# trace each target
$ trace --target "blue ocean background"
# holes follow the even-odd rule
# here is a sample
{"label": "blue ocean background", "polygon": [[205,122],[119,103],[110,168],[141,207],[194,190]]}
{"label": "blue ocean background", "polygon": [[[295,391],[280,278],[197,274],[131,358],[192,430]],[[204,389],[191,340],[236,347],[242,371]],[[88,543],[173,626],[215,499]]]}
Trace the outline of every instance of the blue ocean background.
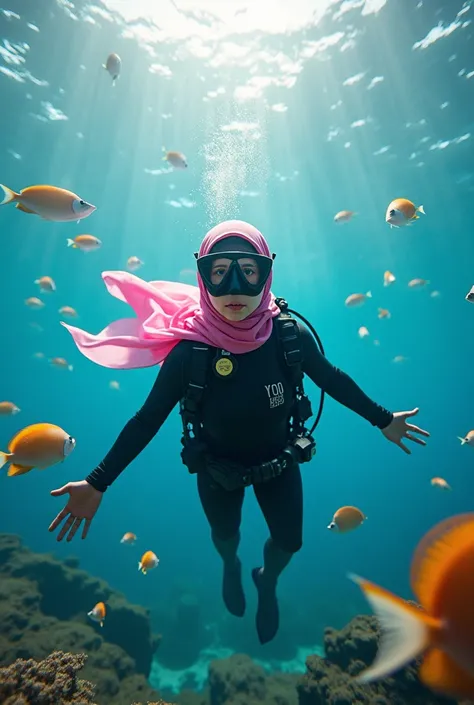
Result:
{"label": "blue ocean background", "polygon": [[[474,73],[473,8],[470,2],[425,0],[362,0],[274,3],[271,13],[265,3],[218,2],[9,0],[0,7],[0,181],[15,190],[43,182],[69,189],[97,206],[97,211],[80,223],[50,223],[7,206],[0,209],[1,285],[0,401],[11,400],[22,409],[18,415],[0,418],[0,450],[23,426],[38,422],[57,423],[77,439],[77,448],[64,464],[12,478],[0,473],[0,531],[17,533],[32,550],[79,557],[81,566],[151,610],[154,629],[167,638],[165,615],[185,591],[199,601],[203,622],[217,649],[243,651],[277,669],[293,659],[304,669],[297,647],[310,650],[321,644],[324,626],[342,627],[354,614],[370,611],[359,589],[346,576],[354,571],[408,598],[411,554],[424,533],[442,518],[473,509],[474,449],[458,442],[474,425],[474,309],[464,298],[474,282],[473,204],[474,200]],[[103,271],[125,269],[128,256],[137,255],[145,264],[136,274],[144,279],[195,282],[193,254],[208,229],[226,218],[241,218],[261,229],[275,253],[273,292],[310,320],[322,338],[328,358],[353,377],[369,396],[394,412],[420,407],[414,422],[432,433],[426,449],[412,444],[410,457],[388,442],[378,430],[328,397],[317,433],[317,456],[303,470],[305,497],[304,546],[280,579],[281,631],[275,642],[261,648],[254,627],[255,596],[249,570],[260,563],[267,530],[251,490],[244,505],[241,549],[249,607],[243,621],[226,616],[221,600],[221,569],[197,495],[196,480],[179,461],[181,421],[176,408],[154,440],[106,493],[87,540],[58,543],[47,527],[64,505],[63,498],[50,498],[50,490],[86,476],[105,455],[126,422],[140,408],[154,382],[158,368],[118,372],[97,366],[81,356],[60,320],[59,307],[71,305],[79,312],[78,326],[95,333],[132,311],[108,294],[100,276]],[[390,229],[385,222],[386,207],[395,197],[406,197],[427,211],[411,228]],[[336,510],[347,503],[358,506],[369,517],[362,527],[348,535],[335,535],[326,528]],[[66,240],[86,232],[101,238],[102,248],[87,254],[67,247]],[[123,71],[115,86],[101,65],[112,50],[122,57]],[[174,172],[162,159],[162,147],[184,152],[190,167]],[[152,549],[160,558],[160,567],[145,577],[136,568],[143,551]],[[345,308],[346,296],[371,290],[372,296],[361,308]],[[35,279],[52,275],[58,290],[40,295]],[[351,222],[339,226],[332,218],[342,208],[357,211]],[[74,368],[72,372],[55,368],[47,359],[63,355]],[[443,476],[454,489],[446,493],[429,485],[432,477]],[[47,306],[41,311],[27,309],[24,299],[39,295]],[[309,380],[305,384],[316,412],[320,393]],[[126,530],[139,536],[134,548],[119,543]],[[391,288],[382,286],[385,269],[397,276]],[[419,276],[430,283],[413,290],[406,284]],[[389,321],[377,318],[378,306],[391,310]],[[359,326],[368,326],[370,338],[359,339]]]}

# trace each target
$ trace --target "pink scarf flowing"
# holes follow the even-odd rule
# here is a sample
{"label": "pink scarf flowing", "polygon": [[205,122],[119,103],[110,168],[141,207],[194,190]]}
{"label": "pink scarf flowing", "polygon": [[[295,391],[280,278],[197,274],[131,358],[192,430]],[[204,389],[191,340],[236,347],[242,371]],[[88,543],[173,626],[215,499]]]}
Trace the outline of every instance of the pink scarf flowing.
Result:
{"label": "pink scarf flowing", "polygon": [[[269,337],[272,330],[272,320],[280,311],[271,292],[272,273],[268,278],[259,307],[243,321],[230,322],[215,310],[199,274],[198,279],[199,287],[177,282],[159,281],[146,282],[133,274],[121,271],[108,271],[101,274],[110,295],[130,305],[136,314],[136,318],[125,318],[114,321],[96,335],[61,322],[72,336],[77,347],[84,356],[99,365],[115,369],[129,369],[147,367],[161,363],[177,343],[183,339],[201,342],[238,354],[258,349]],[[253,226],[243,221],[234,220],[224,222],[214,227],[206,234],[199,251],[199,257],[208,254],[215,243],[227,237],[237,235],[251,243],[259,254],[271,256],[267,242],[261,233]]]}

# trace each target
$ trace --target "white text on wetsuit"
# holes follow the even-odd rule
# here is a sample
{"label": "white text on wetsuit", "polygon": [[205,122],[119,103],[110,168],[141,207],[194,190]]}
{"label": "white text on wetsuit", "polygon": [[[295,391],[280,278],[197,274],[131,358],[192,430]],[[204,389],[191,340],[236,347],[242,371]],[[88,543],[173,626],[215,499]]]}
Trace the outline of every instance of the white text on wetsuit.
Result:
{"label": "white text on wetsuit", "polygon": [[284,392],[283,385],[280,381],[279,383],[268,385],[264,385],[267,392],[270,404],[270,408],[274,408],[280,405],[284,404]]}

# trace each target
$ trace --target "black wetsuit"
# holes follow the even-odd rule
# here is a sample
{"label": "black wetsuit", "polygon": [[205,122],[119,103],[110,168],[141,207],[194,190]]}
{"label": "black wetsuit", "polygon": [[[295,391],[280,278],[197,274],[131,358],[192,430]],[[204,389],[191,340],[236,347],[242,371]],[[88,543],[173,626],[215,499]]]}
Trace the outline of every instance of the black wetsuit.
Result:
{"label": "black wetsuit", "polygon": [[[271,337],[257,350],[236,356],[238,370],[229,378],[219,378],[210,371],[202,405],[203,438],[211,455],[228,458],[249,466],[273,459],[279,455],[287,444],[287,429],[293,401],[294,389],[289,378],[288,369],[279,349],[275,325]],[[106,457],[86,479],[97,490],[104,491],[153,438],[173,408],[184,395],[188,382],[192,341],[182,341],[175,346],[162,365],[150,394],[142,407],[126,425]],[[302,545],[302,487],[299,466],[295,463],[276,478],[254,485],[256,497],[264,515],[274,542],[284,550],[294,554]],[[336,400],[381,429],[391,422],[394,415],[370,399],[349,376],[334,366],[320,353],[313,337],[307,328],[299,323],[304,361],[302,369],[314,383]],[[223,540],[233,538],[239,531],[244,488],[229,492],[216,483],[207,473],[198,473],[198,489],[203,508],[215,536]]]}

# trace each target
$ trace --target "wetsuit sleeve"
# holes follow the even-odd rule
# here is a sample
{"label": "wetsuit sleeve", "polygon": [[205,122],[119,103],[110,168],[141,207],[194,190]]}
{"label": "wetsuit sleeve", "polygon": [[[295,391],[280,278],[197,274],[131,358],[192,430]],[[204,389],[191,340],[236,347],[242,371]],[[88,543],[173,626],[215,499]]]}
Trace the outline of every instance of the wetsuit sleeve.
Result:
{"label": "wetsuit sleeve", "polygon": [[169,354],[162,365],[152,389],[141,409],[130,419],[121,432],[111,449],[102,461],[86,478],[87,482],[99,491],[104,492],[127,466],[133,461],[148,444],[156,434],[184,392],[184,370],[189,351],[188,346],[178,343]]}
{"label": "wetsuit sleeve", "polygon": [[303,370],[315,384],[337,401],[358,414],[380,429],[384,428],[389,425],[393,418],[393,414],[369,398],[350,376],[330,363],[321,353],[312,334],[307,327],[299,323],[303,356]]}

